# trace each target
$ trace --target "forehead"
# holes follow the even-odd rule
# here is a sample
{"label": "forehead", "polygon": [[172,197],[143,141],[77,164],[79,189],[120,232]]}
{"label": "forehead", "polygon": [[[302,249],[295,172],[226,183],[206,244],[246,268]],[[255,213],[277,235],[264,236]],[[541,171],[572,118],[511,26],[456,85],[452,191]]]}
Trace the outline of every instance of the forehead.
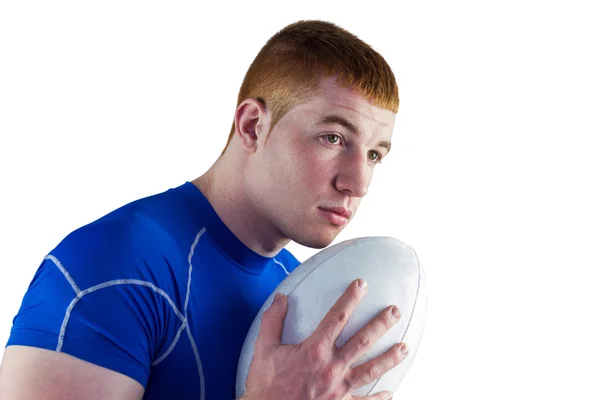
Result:
{"label": "forehead", "polygon": [[377,130],[392,131],[395,120],[395,113],[377,106],[350,88],[338,85],[335,78],[327,78],[321,80],[318,93],[309,100],[305,105],[313,111],[323,115],[335,113],[340,114],[352,119],[362,125],[371,126]]}

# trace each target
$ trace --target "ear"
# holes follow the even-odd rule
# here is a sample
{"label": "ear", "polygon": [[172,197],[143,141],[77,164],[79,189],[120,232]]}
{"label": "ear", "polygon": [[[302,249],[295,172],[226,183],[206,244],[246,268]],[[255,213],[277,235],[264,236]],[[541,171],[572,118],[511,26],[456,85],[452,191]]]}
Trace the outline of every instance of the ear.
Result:
{"label": "ear", "polygon": [[265,139],[270,125],[270,117],[265,105],[258,99],[250,98],[242,101],[236,110],[234,121],[235,123],[235,134],[240,140],[242,147],[247,151],[252,152],[256,151],[260,141]]}

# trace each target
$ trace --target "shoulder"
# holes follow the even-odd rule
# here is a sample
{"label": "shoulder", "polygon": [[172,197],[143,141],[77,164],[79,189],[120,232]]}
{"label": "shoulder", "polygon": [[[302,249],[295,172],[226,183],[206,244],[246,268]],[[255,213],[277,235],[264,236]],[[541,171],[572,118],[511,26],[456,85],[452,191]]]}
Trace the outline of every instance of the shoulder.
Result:
{"label": "shoulder", "polygon": [[187,278],[185,267],[187,263],[185,250],[194,239],[191,234],[182,233],[185,229],[179,221],[185,220],[173,195],[168,191],[160,194],[134,201],[70,233],[45,257],[50,260],[66,273],[70,274],[73,280],[82,288],[116,280],[136,280],[147,281],[155,285],[162,285],[164,279],[171,280],[180,276],[184,282]]}
{"label": "shoulder", "polygon": [[37,271],[24,297],[21,308],[14,321],[9,344],[35,347],[62,352],[126,375],[145,385],[155,356],[167,350],[170,338],[176,337],[185,319],[183,314],[188,278],[187,251],[181,251],[193,242],[192,229],[181,222],[189,219],[175,200],[159,195],[153,198],[143,199],[124,206],[70,233],[47,255]]}

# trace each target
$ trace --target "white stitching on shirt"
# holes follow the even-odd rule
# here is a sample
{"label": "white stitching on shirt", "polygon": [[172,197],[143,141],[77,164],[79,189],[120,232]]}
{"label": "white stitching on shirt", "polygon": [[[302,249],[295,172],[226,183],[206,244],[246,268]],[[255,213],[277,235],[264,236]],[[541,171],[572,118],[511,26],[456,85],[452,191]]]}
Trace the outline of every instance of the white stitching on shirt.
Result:
{"label": "white stitching on shirt", "polygon": [[153,367],[163,361],[169,355],[176,345],[185,328],[196,360],[200,380],[201,392],[201,400],[204,400],[205,394],[205,390],[203,370],[198,350],[189,326],[187,316],[187,307],[189,302],[191,283],[192,267],[192,260],[195,248],[200,238],[205,232],[207,228],[203,227],[197,234],[189,252],[188,259],[189,266],[188,273],[188,278],[184,308],[185,317],[180,311],[167,293],[150,282],[134,279],[121,279],[104,282],[81,291],[74,280],[57,258],[49,254],[44,258],[53,261],[62,273],[76,293],[76,297],[72,300],[67,309],[60,330],[56,351],[61,352],[63,346],[65,333],[72,310],[79,300],[89,293],[108,287],[116,285],[123,285],[127,284],[140,285],[151,289],[165,298],[171,306],[177,316],[182,322],[182,324],[169,348],[156,360],[152,364]]}
{"label": "white stitching on shirt", "polygon": [[202,364],[200,359],[198,350],[192,335],[190,328],[188,324],[186,324],[186,329],[192,348],[194,355],[196,359],[200,380],[201,390],[201,394],[200,399],[203,400],[205,399],[205,388],[203,371]]}
{"label": "white stitching on shirt", "polygon": [[178,330],[178,331],[174,339],[169,347],[165,352],[163,355],[162,355],[152,363],[152,367],[158,364],[164,360],[170,353],[174,348],[178,341],[182,331],[187,325],[187,319],[186,319]]}
{"label": "white stitching on shirt", "polygon": [[52,255],[48,254],[50,255],[45,256],[43,260],[51,260],[59,269],[63,274],[77,295],[79,295],[81,291],[73,279],[58,259]]}
{"label": "white stitching on shirt", "polygon": [[157,360],[152,363],[152,367],[163,361],[170,353],[174,348],[180,337],[181,332],[185,328],[189,340],[192,348],[197,365],[200,380],[201,400],[204,400],[205,396],[205,385],[202,365],[197,347],[190,329],[187,318],[187,307],[189,302],[191,282],[191,277],[193,268],[192,264],[192,260],[196,246],[201,236],[205,233],[206,229],[204,226],[197,234],[193,243],[191,246],[188,258],[189,267],[188,272],[188,279],[186,296],[184,308],[185,318],[182,325],[172,343],[164,354],[160,356]]}
{"label": "white stitching on shirt", "polygon": [[205,233],[206,229],[207,228],[203,227],[196,236],[196,237],[190,249],[190,251],[188,257],[189,270],[188,271],[188,279],[186,297],[185,301],[184,310],[187,310],[187,308],[189,300],[191,280],[192,268],[192,259],[195,249],[196,246],[201,236]]}
{"label": "white stitching on shirt", "polygon": [[73,299],[68,307],[63,320],[60,331],[56,351],[60,352],[62,349],[66,329],[70,316],[72,310],[79,300],[84,296],[95,291],[111,286],[129,284],[139,285],[147,287],[153,290],[157,293],[166,298],[166,299],[173,309],[179,319],[183,322],[185,322],[185,318],[177,308],[173,301],[170,298],[167,293],[150,282],[133,279],[122,279],[118,280],[107,281],[78,292],[77,296]]}
{"label": "white stitching on shirt", "polygon": [[273,257],[274,262],[282,267],[284,271],[287,274],[285,275],[289,275],[289,271],[286,268],[283,263],[280,262],[274,258]]}
{"label": "white stitching on shirt", "polygon": [[152,364],[153,367],[158,364],[164,360],[170,353],[174,348],[178,341],[181,333],[187,324],[187,307],[189,299],[191,283],[192,264],[191,262],[194,252],[196,246],[201,236],[205,233],[206,229],[207,228],[203,227],[196,236],[194,241],[191,246],[189,255],[188,256],[189,269],[188,270],[188,280],[187,285],[186,298],[184,308],[185,317],[184,318],[183,323],[169,348],[156,360]]}
{"label": "white stitching on shirt", "polygon": [[[205,399],[205,385],[202,365],[197,347],[193,337],[190,329],[189,324],[185,323],[188,336],[196,360],[200,381],[201,394],[200,399],[203,400]],[[191,281],[192,265],[192,259],[194,252],[196,246],[200,238],[206,230],[204,226],[197,235],[191,247],[190,252],[188,257],[189,267],[189,272],[187,290],[185,303],[185,307],[184,311],[186,315],[186,323],[187,321],[187,307],[189,298]]]}

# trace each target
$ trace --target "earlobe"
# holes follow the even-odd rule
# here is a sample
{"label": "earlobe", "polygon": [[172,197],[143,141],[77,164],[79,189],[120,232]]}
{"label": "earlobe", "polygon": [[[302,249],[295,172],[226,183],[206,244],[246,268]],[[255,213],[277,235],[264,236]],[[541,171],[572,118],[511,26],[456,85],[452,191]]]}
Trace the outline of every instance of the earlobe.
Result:
{"label": "earlobe", "polygon": [[247,99],[242,101],[236,110],[235,119],[235,133],[240,140],[242,146],[246,151],[254,152],[257,150],[259,142],[267,133],[268,125],[264,123],[269,121],[265,105],[256,99]]}

